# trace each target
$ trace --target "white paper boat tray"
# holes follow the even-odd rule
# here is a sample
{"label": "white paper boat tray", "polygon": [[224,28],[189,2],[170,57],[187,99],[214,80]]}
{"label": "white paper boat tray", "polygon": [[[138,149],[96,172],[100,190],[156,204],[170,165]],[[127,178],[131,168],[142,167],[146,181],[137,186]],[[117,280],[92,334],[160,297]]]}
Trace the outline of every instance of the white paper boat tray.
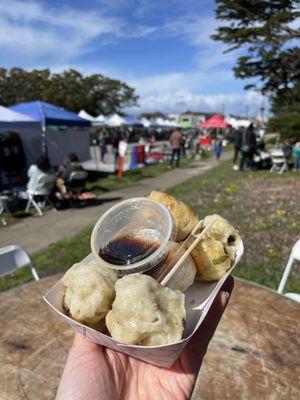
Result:
{"label": "white paper boat tray", "polygon": [[[176,360],[186,344],[202,323],[216,296],[221,287],[228,276],[239,261],[243,253],[243,244],[238,250],[236,256],[236,260],[234,264],[219,281],[213,282],[203,282],[195,281],[193,285],[186,291],[185,296],[186,316],[185,327],[183,337],[180,341],[168,345],[154,346],[145,346],[127,345],[116,340],[105,334],[99,332],[74,320],[66,314],[62,306],[64,293],[64,287],[60,279],[47,293],[43,298],[49,306],[77,332],[82,334],[90,341],[136,358],[163,367],[170,367]],[[94,258],[91,253],[83,261],[90,261]]]}

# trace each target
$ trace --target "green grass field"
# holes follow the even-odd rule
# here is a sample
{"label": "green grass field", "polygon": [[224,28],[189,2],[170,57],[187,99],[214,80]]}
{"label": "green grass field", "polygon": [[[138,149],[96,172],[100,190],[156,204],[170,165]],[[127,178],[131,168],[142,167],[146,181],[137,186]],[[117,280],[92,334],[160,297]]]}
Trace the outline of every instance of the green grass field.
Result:
{"label": "green grass field", "polygon": [[[238,228],[243,239],[245,247],[245,253],[243,259],[234,271],[234,275],[256,282],[274,289],[278,287],[279,281],[293,244],[299,238],[300,226],[300,176],[293,171],[280,176],[264,172],[247,172],[241,173],[233,171],[230,162],[225,162],[219,166],[172,188],[169,192],[177,197],[190,204],[200,218],[208,214],[217,213],[225,217]],[[75,262],[79,261],[90,252],[89,240],[92,227],[88,227],[76,235],[51,245],[48,249],[35,254],[33,260],[41,276],[47,275],[68,269]],[[30,273],[26,270],[20,273],[0,279],[0,290],[4,290],[31,279]],[[300,293],[300,267],[297,263],[290,277],[286,290],[294,291]]]}
{"label": "green grass field", "polygon": [[[104,191],[106,192],[127,187],[134,184],[143,179],[154,177],[159,175],[169,170],[169,163],[161,163],[152,165],[145,167],[128,171],[126,171],[121,179],[116,176],[115,174],[111,174],[103,178],[100,178],[95,181],[86,183],[86,189],[94,193],[98,194]],[[180,167],[184,167],[191,163],[194,160],[182,157],[180,161]]]}

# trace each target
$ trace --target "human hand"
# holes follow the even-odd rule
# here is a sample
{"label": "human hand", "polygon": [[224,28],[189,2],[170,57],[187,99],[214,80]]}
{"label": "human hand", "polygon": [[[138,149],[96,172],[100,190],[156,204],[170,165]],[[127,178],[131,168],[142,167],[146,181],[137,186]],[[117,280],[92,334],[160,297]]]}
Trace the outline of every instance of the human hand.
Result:
{"label": "human hand", "polygon": [[87,340],[81,334],[76,334],[60,383],[56,400],[139,400],[144,399],[179,400],[189,399],[192,393],[200,367],[210,341],[225,309],[234,286],[233,279],[230,275],[224,283],[206,317],[200,327],[185,347],[177,361],[168,369],[152,365],[107,348],[95,344]]}

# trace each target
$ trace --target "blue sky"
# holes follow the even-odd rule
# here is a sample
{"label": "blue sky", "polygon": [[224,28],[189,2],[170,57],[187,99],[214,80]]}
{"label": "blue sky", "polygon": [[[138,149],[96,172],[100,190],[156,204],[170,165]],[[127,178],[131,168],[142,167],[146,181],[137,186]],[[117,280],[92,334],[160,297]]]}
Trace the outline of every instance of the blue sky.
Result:
{"label": "blue sky", "polygon": [[15,66],[28,69],[48,67],[52,70],[58,72],[71,67],[75,68],[86,74],[99,72],[125,81],[135,88],[140,97],[140,108],[126,110],[131,113],[160,110],[167,113],[184,111],[188,109],[196,111],[219,111],[224,108],[226,113],[244,113],[247,105],[250,115],[257,115],[263,100],[258,93],[243,90],[244,82],[235,79],[231,70],[237,54],[231,53],[224,54],[225,47],[222,43],[211,41],[210,36],[218,24],[214,17],[214,0],[171,0],[165,1],[135,0],[73,0],[66,1],[50,0],[46,1],[34,0],[0,0],[0,67],[9,68]]}

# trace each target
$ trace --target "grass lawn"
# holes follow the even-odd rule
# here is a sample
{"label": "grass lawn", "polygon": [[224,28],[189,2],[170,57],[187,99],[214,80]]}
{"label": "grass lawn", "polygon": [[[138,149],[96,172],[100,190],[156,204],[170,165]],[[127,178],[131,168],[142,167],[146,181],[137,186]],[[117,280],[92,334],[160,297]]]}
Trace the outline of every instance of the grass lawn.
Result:
{"label": "grass lawn", "polygon": [[[86,189],[94,193],[99,194],[104,191],[106,192],[130,186],[143,179],[148,178],[154,177],[163,173],[169,170],[169,163],[160,163],[158,164],[152,165],[142,168],[131,170],[125,172],[122,179],[120,179],[114,174],[110,174],[103,178],[99,178],[92,182],[87,182]],[[194,159],[189,159],[183,156],[180,161],[180,166],[184,167],[191,163]]]}
{"label": "grass lawn", "polygon": [[[292,246],[299,236],[300,228],[300,176],[293,171],[280,176],[264,172],[247,172],[241,173],[233,171],[230,162],[226,162],[217,167],[172,188],[169,192],[179,198],[189,203],[196,212],[202,217],[209,214],[217,213],[225,217],[239,229],[245,245],[245,254],[241,262],[235,270],[234,275],[260,283],[274,289],[278,287],[283,268],[286,264]],[[90,252],[89,240],[92,227],[88,227],[76,235],[51,245],[47,250],[34,254],[33,260],[41,276],[68,269],[73,263],[79,261]],[[0,279],[0,290],[4,290],[31,279],[29,271],[24,271],[20,273]],[[300,293],[300,265],[296,264],[290,277],[286,289]]]}
{"label": "grass lawn", "polygon": [[[181,185],[176,186],[170,190],[171,194],[189,203],[200,218],[208,214],[217,213],[225,217],[238,228],[244,241],[245,253],[240,263],[234,271],[234,275],[250,280],[269,287],[273,289],[277,288],[293,245],[299,237],[300,229],[300,175],[295,172],[289,172],[282,175],[271,174],[267,171],[246,172],[242,173],[233,171],[231,163],[227,162],[201,176],[193,178]],[[298,262],[294,267],[287,284],[285,291],[294,291],[300,293],[300,266]]]}

